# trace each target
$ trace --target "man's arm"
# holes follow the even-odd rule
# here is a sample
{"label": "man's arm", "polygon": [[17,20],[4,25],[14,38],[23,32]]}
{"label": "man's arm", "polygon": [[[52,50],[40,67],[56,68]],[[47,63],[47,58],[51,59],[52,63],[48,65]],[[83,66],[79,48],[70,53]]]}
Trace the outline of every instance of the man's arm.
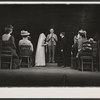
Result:
{"label": "man's arm", "polygon": [[31,49],[30,47],[31,51],[35,50],[33,49],[33,45],[30,41],[30,43]]}
{"label": "man's arm", "polygon": [[53,37],[56,42],[58,41],[58,40],[56,33]]}
{"label": "man's arm", "polygon": [[50,34],[47,36],[46,42],[47,40],[47,42],[51,39]]}
{"label": "man's arm", "polygon": [[16,49],[15,40],[13,36],[10,37],[10,43],[11,41],[13,45],[13,49]]}
{"label": "man's arm", "polygon": [[21,44],[21,39],[19,42],[19,47]]}
{"label": "man's arm", "polygon": [[49,35],[47,35],[47,37],[46,41],[48,42],[49,39]]}

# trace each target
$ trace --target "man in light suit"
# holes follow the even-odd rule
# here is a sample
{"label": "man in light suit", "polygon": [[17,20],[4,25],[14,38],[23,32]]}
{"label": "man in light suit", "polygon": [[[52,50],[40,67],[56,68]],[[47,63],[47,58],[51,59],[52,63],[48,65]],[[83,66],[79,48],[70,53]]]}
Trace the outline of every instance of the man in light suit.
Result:
{"label": "man in light suit", "polygon": [[49,52],[49,64],[50,62],[54,63],[55,61],[54,62],[54,57],[55,53],[56,43],[58,40],[57,36],[58,35],[54,34],[54,29],[51,28],[50,30],[50,34],[48,34],[47,39]]}

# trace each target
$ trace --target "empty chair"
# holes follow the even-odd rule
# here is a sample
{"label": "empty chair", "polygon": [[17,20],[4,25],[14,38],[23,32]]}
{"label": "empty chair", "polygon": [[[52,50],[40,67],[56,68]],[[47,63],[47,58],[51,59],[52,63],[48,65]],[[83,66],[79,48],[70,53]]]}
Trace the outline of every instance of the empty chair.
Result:
{"label": "empty chair", "polygon": [[[31,67],[32,59],[31,55],[32,53],[31,49],[30,51],[31,46],[27,45],[20,45],[19,48],[20,54],[19,58],[20,56],[20,66],[26,66],[27,64],[28,68]],[[26,61],[23,60],[27,59],[26,60]]]}

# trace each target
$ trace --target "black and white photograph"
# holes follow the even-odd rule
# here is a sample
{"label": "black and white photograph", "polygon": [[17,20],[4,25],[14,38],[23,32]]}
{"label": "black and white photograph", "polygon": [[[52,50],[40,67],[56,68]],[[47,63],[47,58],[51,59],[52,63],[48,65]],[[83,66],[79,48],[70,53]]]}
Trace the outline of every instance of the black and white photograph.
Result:
{"label": "black and white photograph", "polygon": [[6,3],[2,4],[1,2],[0,7],[0,87],[48,87],[46,88],[53,87],[100,87],[100,3],[96,4],[82,3],[78,4],[70,3],[20,3],[18,4],[14,3],[8,4]]}

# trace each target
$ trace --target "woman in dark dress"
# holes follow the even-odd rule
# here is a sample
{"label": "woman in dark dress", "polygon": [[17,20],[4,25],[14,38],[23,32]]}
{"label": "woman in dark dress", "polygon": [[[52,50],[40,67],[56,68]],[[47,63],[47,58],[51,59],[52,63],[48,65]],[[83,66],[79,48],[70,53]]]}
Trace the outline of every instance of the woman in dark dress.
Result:
{"label": "woman in dark dress", "polygon": [[2,41],[7,41],[12,43],[11,52],[12,50],[13,56],[13,62],[12,67],[13,69],[18,68],[19,68],[19,58],[16,52],[16,47],[14,38],[11,34],[13,30],[13,26],[11,25],[7,25],[5,29],[5,33],[6,34],[2,35]]}

